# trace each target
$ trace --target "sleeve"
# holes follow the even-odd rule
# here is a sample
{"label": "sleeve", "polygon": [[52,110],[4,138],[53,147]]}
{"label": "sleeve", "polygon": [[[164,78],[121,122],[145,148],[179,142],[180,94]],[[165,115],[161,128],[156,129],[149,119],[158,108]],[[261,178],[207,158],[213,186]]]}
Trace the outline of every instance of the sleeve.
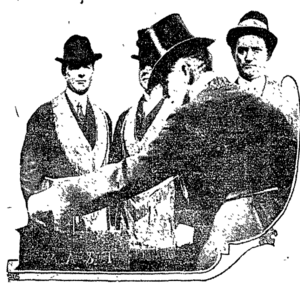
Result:
{"label": "sleeve", "polygon": [[288,120],[292,125],[296,134],[300,133],[299,132],[299,89],[296,80],[292,77],[288,75],[283,78],[281,83],[282,89],[283,97],[285,101],[282,105],[283,110],[284,114],[286,114]]}
{"label": "sleeve", "polygon": [[[31,195],[40,192],[43,188],[43,181],[45,176],[44,171],[45,173],[46,161],[45,150],[47,147],[47,139],[46,141],[47,134],[45,134],[45,125],[38,111],[33,114],[33,115],[28,122],[27,126],[27,130],[24,142],[21,153],[20,166],[20,179],[21,187],[26,203]],[[50,129],[46,125],[46,129]]]}
{"label": "sleeve", "polygon": [[123,171],[128,176],[123,178],[125,182],[123,187],[118,194],[120,199],[128,199],[157,185],[169,178],[179,176],[183,179],[190,193],[200,201],[205,200],[209,201],[218,199],[223,202],[229,193],[236,191],[257,192],[264,189],[276,186],[281,188],[291,184],[295,171],[296,145],[292,129],[281,112],[262,103],[256,98],[247,94],[243,95],[239,93],[228,96],[224,92],[224,98],[210,101],[204,104],[198,103],[191,104],[178,110],[174,116],[168,120],[168,124],[151,144],[147,154],[128,158],[123,161]]}
{"label": "sleeve", "polygon": [[180,119],[177,115],[174,122],[174,117],[169,120],[166,127],[150,145],[149,150],[146,154],[128,157],[117,164],[118,168],[114,176],[111,176],[111,185],[118,185],[120,190],[116,192],[114,190],[106,195],[113,197],[116,199],[126,200],[147,190],[161,183],[166,180],[179,175],[183,175],[191,171],[193,167],[190,162],[190,168],[185,167],[189,161],[196,161],[192,159],[198,149],[194,151],[186,151],[186,147],[190,146],[185,138],[189,137],[189,131],[185,130],[184,124],[179,125]]}

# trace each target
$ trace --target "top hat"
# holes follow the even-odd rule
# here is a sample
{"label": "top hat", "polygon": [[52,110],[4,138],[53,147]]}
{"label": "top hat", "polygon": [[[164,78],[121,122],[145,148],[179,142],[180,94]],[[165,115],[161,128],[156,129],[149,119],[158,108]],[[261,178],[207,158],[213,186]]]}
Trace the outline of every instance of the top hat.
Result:
{"label": "top hat", "polygon": [[148,89],[151,90],[161,78],[163,72],[173,65],[179,58],[197,54],[202,49],[207,47],[212,44],[214,40],[206,38],[195,37],[188,31],[179,14],[171,14],[153,25],[149,29],[138,30],[138,37],[137,45],[139,48],[139,55],[132,55],[132,58],[139,60],[141,64],[145,64],[151,66],[153,69],[148,82]]}
{"label": "top hat", "polygon": [[63,58],[56,58],[54,59],[62,63],[69,63],[77,65],[84,65],[94,63],[94,62],[102,57],[102,53],[94,54],[94,53],[91,47],[90,41],[87,37],[83,37],[78,35],[72,35],[66,42],[64,46],[64,54]]}
{"label": "top hat", "polygon": [[277,44],[277,38],[274,34],[269,31],[268,21],[265,15],[259,12],[255,11],[250,11],[243,16],[240,20],[238,26],[232,29],[228,32],[226,40],[229,46],[233,49],[235,48],[238,39],[243,36],[248,35],[255,35],[260,37],[264,39],[268,50],[268,55],[271,56]]}

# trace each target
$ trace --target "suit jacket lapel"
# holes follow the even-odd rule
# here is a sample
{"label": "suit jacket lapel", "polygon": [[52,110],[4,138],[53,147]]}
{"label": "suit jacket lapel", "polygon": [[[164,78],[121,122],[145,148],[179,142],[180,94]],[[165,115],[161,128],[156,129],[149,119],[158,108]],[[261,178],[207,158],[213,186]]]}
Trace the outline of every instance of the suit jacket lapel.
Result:
{"label": "suit jacket lapel", "polygon": [[95,111],[96,123],[98,131],[97,133],[101,132],[101,137],[99,142],[98,134],[94,135],[97,137],[94,149],[93,149],[81,130],[67,102],[64,92],[51,101],[56,120],[55,121],[56,132],[68,159],[74,165],[80,174],[94,172],[101,167],[106,160],[108,144],[108,133],[106,121],[103,114],[99,109]]}
{"label": "suit jacket lapel", "polygon": [[157,137],[162,129],[163,129],[167,122],[168,117],[175,111],[176,107],[168,97],[164,102],[160,102],[158,110],[153,114],[154,118],[151,118],[151,123],[148,127],[142,139],[138,141],[135,136],[136,114],[137,114],[138,104],[132,107],[129,111],[124,121],[124,126],[122,132],[125,138],[126,148],[129,155],[134,155],[140,152],[144,147],[146,145]]}

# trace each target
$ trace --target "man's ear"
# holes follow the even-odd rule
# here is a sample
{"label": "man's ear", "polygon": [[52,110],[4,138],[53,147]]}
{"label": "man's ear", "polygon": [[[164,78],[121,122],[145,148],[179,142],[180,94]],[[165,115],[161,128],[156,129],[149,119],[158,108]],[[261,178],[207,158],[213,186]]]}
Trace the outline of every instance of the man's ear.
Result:
{"label": "man's ear", "polygon": [[181,67],[182,71],[186,77],[187,75],[188,77],[189,71],[189,70],[188,66],[186,62],[183,62],[182,66]]}
{"label": "man's ear", "polygon": [[195,76],[193,71],[191,67],[188,63],[187,61],[183,61],[181,68],[183,73],[186,77],[186,81],[188,85],[192,85],[193,84],[195,80]]}
{"label": "man's ear", "polygon": [[237,42],[236,45],[235,44],[232,48],[231,46],[231,53],[234,60],[236,63],[236,59],[237,55],[236,57],[237,51],[236,53],[237,46]]}
{"label": "man's ear", "polygon": [[152,72],[153,68],[150,66],[145,66],[144,68],[139,70],[139,81],[141,86],[146,90],[148,87],[148,82]]}

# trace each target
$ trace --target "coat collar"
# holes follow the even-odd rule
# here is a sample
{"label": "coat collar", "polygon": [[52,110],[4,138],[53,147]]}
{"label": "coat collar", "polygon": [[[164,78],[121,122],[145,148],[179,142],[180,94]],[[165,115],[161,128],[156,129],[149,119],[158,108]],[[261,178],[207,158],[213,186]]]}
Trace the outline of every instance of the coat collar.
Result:
{"label": "coat collar", "polygon": [[55,118],[55,126],[59,141],[60,141],[66,155],[69,160],[76,168],[79,174],[94,172],[97,172],[101,167],[107,163],[110,137],[110,133],[106,116],[104,112],[95,106],[93,108],[95,116],[97,129],[96,143],[93,149],[92,148],[81,130],[67,102],[65,91],[51,101]]}
{"label": "coat collar", "polygon": [[68,97],[73,106],[74,110],[77,111],[77,106],[79,103],[82,107],[83,114],[86,114],[86,109],[88,98],[88,94],[86,93],[82,95],[79,95],[74,92],[68,88],[66,88],[65,93]]}

